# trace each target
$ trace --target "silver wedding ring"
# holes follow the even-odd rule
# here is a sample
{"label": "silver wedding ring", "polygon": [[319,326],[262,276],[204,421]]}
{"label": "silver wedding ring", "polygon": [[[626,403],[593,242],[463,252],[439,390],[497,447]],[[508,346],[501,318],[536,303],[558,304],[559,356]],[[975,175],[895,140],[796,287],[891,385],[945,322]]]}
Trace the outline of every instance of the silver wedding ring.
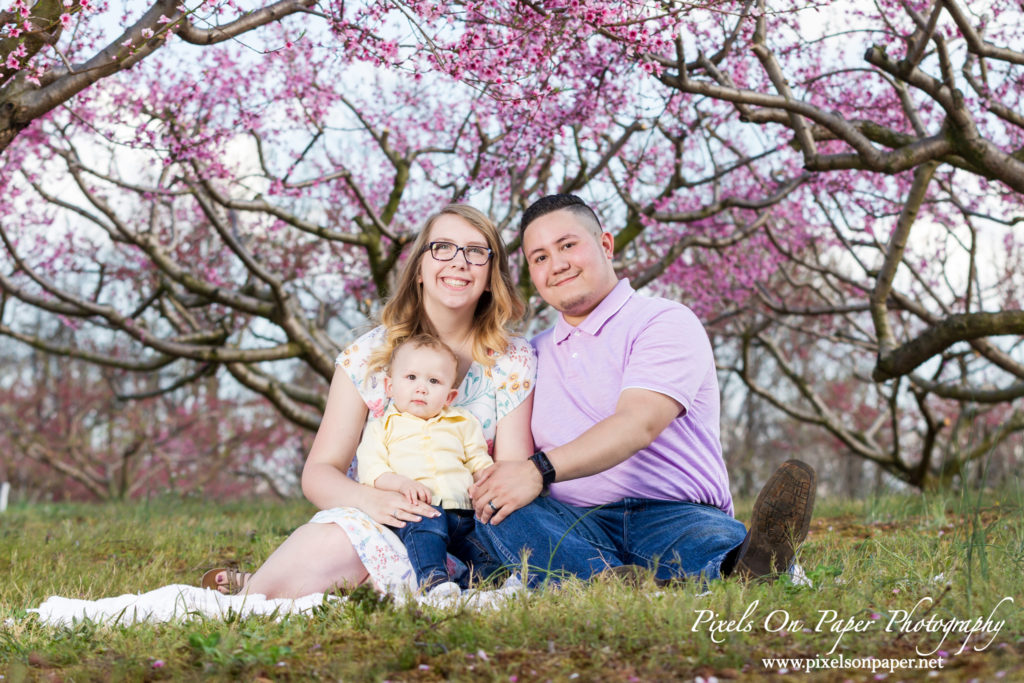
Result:
{"label": "silver wedding ring", "polygon": [[393,514],[394,518],[398,518],[400,510],[398,509],[396,509]]}
{"label": "silver wedding ring", "polygon": [[492,511],[497,512],[498,508],[494,505],[493,501],[488,501],[488,505]]}

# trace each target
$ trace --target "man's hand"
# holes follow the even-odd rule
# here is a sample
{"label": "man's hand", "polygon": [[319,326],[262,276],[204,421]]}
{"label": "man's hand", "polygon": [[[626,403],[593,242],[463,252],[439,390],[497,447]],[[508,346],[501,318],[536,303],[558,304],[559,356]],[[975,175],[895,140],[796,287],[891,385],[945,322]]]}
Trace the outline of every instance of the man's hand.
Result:
{"label": "man's hand", "polygon": [[533,501],[542,492],[543,482],[540,472],[531,461],[501,461],[485,469],[477,481],[470,490],[473,500],[476,516],[485,523],[498,524],[513,512]]}

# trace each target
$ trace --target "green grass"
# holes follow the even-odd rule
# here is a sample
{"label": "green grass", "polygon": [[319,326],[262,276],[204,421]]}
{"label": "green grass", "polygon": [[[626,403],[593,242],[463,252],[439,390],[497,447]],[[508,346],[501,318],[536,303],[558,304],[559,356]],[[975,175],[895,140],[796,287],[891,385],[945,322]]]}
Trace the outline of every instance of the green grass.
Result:
{"label": "green grass", "polygon": [[[629,681],[709,679],[775,680],[787,678],[762,663],[762,657],[916,659],[915,650],[947,652],[942,671],[896,670],[885,680],[1024,680],[1024,514],[1024,495],[1018,490],[959,496],[944,494],[892,496],[865,501],[821,501],[800,559],[815,587],[797,587],[784,580],[768,586],[732,580],[660,590],[639,590],[614,583],[570,584],[559,590],[522,595],[498,611],[439,611],[378,601],[365,590],[347,602],[324,604],[311,614],[275,620],[264,617],[111,627],[82,622],[70,628],[43,627],[28,610],[52,595],[93,599],[148,590],[170,583],[195,583],[204,569],[232,560],[247,568],[255,566],[312,512],[308,505],[257,502],[222,504],[176,499],[130,504],[16,506],[0,516],[0,671],[4,681],[69,680],[330,679],[334,680]],[[940,633],[885,631],[889,620],[928,597],[912,619],[983,619],[1008,595],[993,619],[1006,621],[990,646],[976,652],[992,635],[975,635],[960,655],[961,636],[952,633],[939,648]],[[798,675],[807,680],[875,680],[870,669],[844,669]],[[704,618],[710,614],[734,627],[712,633]],[[740,506],[739,519],[748,516],[750,503]],[[838,634],[839,625],[862,630]]]}

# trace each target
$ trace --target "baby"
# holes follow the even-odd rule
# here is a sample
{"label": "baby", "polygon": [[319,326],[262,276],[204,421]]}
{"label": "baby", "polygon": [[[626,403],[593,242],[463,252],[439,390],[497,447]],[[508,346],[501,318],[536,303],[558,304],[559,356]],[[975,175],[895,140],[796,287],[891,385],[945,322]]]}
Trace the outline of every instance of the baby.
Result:
{"label": "baby", "polygon": [[431,504],[442,514],[394,529],[405,545],[420,588],[425,591],[449,582],[445,559],[448,552],[469,565],[477,576],[485,576],[498,568],[474,535],[475,521],[468,489],[480,471],[492,464],[480,424],[468,411],[450,405],[457,395],[458,360],[453,351],[439,339],[429,335],[416,335],[399,344],[392,354],[383,388],[392,402],[382,417],[367,426],[357,451],[358,478],[361,483],[404,494],[411,503],[418,500]]}

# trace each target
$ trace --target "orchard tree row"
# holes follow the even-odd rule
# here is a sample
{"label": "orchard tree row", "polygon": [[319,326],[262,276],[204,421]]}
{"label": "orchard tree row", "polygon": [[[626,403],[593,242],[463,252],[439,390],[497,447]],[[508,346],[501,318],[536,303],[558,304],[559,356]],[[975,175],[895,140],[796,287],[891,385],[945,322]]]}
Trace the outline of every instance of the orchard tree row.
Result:
{"label": "orchard tree row", "polygon": [[[14,1],[0,17],[0,333],[37,351],[94,364],[126,397],[144,376],[154,396],[220,377],[264,396],[285,419],[310,431],[318,425],[337,351],[386,296],[423,217],[448,202],[470,202],[490,213],[516,248],[515,227],[522,209],[544,193],[575,192],[590,200],[615,236],[619,274],[692,307],[710,329],[730,406],[768,404],[778,416],[819,430],[831,452],[869,461],[913,487],[948,486],[996,451],[1019,454],[1024,418],[1023,232],[1016,226],[1024,219],[1024,14],[1015,2],[880,0],[872,4],[794,2],[649,3],[606,0],[419,2],[284,0],[252,11],[231,0],[139,3],[74,0]],[[550,319],[517,258],[521,289],[534,305],[527,332]],[[784,450],[794,437],[779,420],[768,438]]]}

